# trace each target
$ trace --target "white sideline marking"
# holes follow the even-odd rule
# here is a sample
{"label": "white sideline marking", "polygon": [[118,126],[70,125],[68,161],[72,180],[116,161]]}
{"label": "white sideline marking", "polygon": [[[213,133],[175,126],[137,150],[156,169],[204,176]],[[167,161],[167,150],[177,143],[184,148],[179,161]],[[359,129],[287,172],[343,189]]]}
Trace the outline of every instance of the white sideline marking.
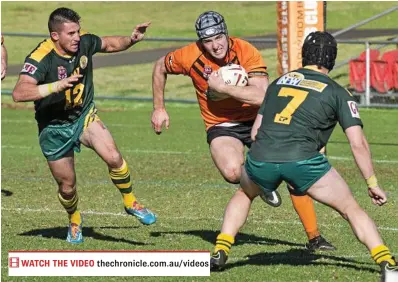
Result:
{"label": "white sideline marking", "polygon": [[[133,127],[146,128],[144,127],[151,128],[150,124],[149,123],[144,125],[145,124],[121,124],[115,123],[117,124],[111,123],[106,123],[107,126],[114,127],[129,127],[127,128]],[[9,119],[2,119],[1,123],[8,123],[27,124],[37,124],[36,120],[27,120]]]}
{"label": "white sideline marking", "polygon": [[[202,152],[184,151],[186,152],[180,151],[176,151],[154,150],[146,150],[134,149],[134,150],[122,148],[121,151],[124,152],[142,153],[151,154],[182,154],[180,155],[189,154],[202,154],[209,153],[206,151]],[[0,146],[5,149],[9,148],[10,149],[27,149],[31,150],[36,148],[39,149],[39,146],[23,146],[5,145]],[[331,160],[342,161],[354,161],[354,159],[352,158],[336,156],[327,156],[327,158]],[[372,161],[375,163],[383,163],[394,164],[398,164],[398,160],[385,160],[373,159]]]}
{"label": "white sideline marking", "polygon": [[[207,152],[197,152],[187,151],[183,152],[179,151],[175,151],[153,150],[144,150],[134,149],[136,150],[124,149],[122,147],[121,151],[124,152],[134,153],[153,154],[173,154],[180,155],[207,154]],[[35,146],[23,146],[5,145],[1,145],[1,148],[8,149],[22,149],[31,150],[36,148],[40,150],[39,145]],[[340,161],[354,161],[354,159],[352,158],[343,157],[335,156],[328,156],[327,158],[331,160]],[[379,163],[384,164],[382,163],[391,164],[398,164],[398,160],[382,160],[374,159],[373,162],[375,163]]]}
{"label": "white sideline marking", "polygon": [[[342,161],[354,161],[354,159],[352,158],[343,157],[335,156],[327,156],[328,159]],[[391,163],[393,164],[398,163],[398,160],[383,160],[373,159],[372,161],[376,163]]]}
{"label": "white sideline marking", "polygon": [[[40,213],[44,212],[57,213],[65,213],[65,210],[54,210],[47,208],[34,209],[28,208],[6,208],[2,207],[1,209],[2,211],[19,212],[27,213],[34,212]],[[303,224],[299,221],[283,221],[263,220],[249,219],[247,221],[256,223],[269,224],[291,225],[294,224],[299,225]],[[126,217],[131,216],[124,213],[103,212],[97,211],[88,210],[81,213],[84,214],[89,214],[99,216],[105,215],[106,216]],[[217,221],[222,221],[222,218],[214,217],[186,217],[182,216],[180,217],[167,217],[167,219],[178,220],[209,220],[209,219]],[[394,227],[385,227],[379,226],[378,229],[387,231],[398,232],[398,228]],[[347,227],[340,224],[318,224],[326,227]],[[266,230],[266,228],[255,228],[261,230]]]}
{"label": "white sideline marking", "polygon": [[[121,148],[123,149],[119,149],[123,152],[143,153],[146,154],[178,154],[202,154],[199,152],[192,152],[188,151],[184,152],[178,151],[171,151],[157,150],[153,150],[127,149]],[[0,146],[5,149],[24,149],[29,150],[36,149],[40,150],[40,149],[39,145],[35,146],[23,146],[5,145]]]}

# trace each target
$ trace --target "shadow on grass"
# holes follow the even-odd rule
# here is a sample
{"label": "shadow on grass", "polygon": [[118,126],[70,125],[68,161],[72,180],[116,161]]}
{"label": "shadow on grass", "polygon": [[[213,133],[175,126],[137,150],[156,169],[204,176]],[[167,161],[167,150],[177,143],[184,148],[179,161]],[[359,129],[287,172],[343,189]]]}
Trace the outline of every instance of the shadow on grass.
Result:
{"label": "shadow on grass", "polygon": [[[22,233],[18,234],[20,236],[31,236],[48,238],[66,240],[66,237],[68,229],[67,227],[56,227],[53,228],[36,229]],[[146,243],[134,241],[122,238],[118,238],[111,236],[102,234],[96,231],[95,231],[93,227],[89,227],[83,226],[83,235],[86,239],[88,237],[93,239],[106,241],[113,242],[125,243],[135,245],[152,245]],[[136,227],[121,227],[109,226],[107,227],[97,227],[100,229],[127,229],[131,230],[133,228],[138,228]]]}
{"label": "shadow on grass", "polygon": [[[299,244],[282,240],[256,236],[251,234],[239,233],[236,237],[234,246],[246,244],[267,245],[284,245],[296,247],[304,247],[304,244]],[[182,235],[195,236],[199,237],[205,241],[209,242],[214,244],[219,231],[207,230],[190,230],[186,231],[162,232],[151,232],[150,235],[154,237],[159,237],[163,235],[173,234]]]}
{"label": "shadow on grass", "polygon": [[359,262],[353,259],[322,253],[312,253],[305,250],[295,249],[291,249],[285,252],[265,252],[247,256],[247,260],[241,260],[229,263],[227,262],[224,270],[249,265],[280,265],[305,266],[309,265],[316,266],[328,266],[350,268],[359,271],[366,271],[372,273],[377,273],[379,272],[375,269],[367,265],[374,265],[374,264]]}
{"label": "shadow on grass", "polygon": [[8,190],[1,189],[1,192],[2,196],[6,196],[6,197],[14,195],[12,194],[14,193]]}

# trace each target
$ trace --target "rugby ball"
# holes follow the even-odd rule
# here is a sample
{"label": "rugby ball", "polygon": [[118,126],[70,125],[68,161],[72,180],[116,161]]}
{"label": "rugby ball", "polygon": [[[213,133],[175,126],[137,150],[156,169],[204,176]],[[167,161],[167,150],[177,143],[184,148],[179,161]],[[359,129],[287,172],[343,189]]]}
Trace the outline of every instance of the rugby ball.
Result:
{"label": "rugby ball", "polygon": [[[218,75],[221,75],[222,79],[223,79],[225,84],[228,85],[237,86],[242,87],[247,85],[248,81],[248,76],[245,70],[242,66],[235,64],[229,64],[227,65],[222,67],[217,71]],[[228,96],[230,95],[219,93],[213,90],[208,90],[206,94],[209,100],[218,101],[223,100],[230,97]]]}
{"label": "rugby ball", "polygon": [[239,86],[243,87],[247,85],[248,81],[248,76],[245,70],[242,66],[235,64],[230,64],[220,68],[218,72],[222,77],[226,85]]}

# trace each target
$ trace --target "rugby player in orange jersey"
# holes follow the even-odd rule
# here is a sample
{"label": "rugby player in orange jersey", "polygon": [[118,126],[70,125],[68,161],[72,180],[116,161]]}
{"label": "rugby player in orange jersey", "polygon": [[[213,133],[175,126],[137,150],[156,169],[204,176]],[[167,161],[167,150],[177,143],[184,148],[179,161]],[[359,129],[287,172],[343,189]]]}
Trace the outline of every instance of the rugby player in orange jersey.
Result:
{"label": "rugby player in orange jersey", "polygon": [[[216,166],[226,181],[235,184],[240,183],[241,173],[241,168],[244,162],[244,154],[245,146],[250,147],[255,136],[251,136],[251,130],[259,108],[263,101],[268,85],[268,79],[267,68],[258,50],[248,42],[238,38],[228,36],[227,26],[222,15],[213,11],[208,11],[201,14],[198,18],[195,25],[198,41],[171,52],[157,61],[154,67],[152,81],[154,109],[152,115],[152,126],[156,133],[160,135],[163,126],[169,128],[169,116],[166,110],[164,100],[164,93],[167,75],[171,74],[176,75],[181,74],[191,77],[195,89],[202,116],[206,126],[207,138],[212,158]],[[315,212],[312,200],[307,196],[291,195],[293,204],[305,228],[309,241],[307,248],[311,249],[334,250],[334,246],[325,240],[318,231]],[[248,85],[244,87],[226,85],[217,72],[219,68],[230,63],[238,64],[244,67],[249,76]],[[243,190],[239,188],[231,200],[236,204],[225,210],[225,217],[239,219],[242,205],[250,205]],[[217,238],[217,243],[228,245],[233,245],[233,238],[226,235],[231,228],[232,222],[224,221],[222,228],[222,236]],[[279,206],[281,202],[279,194],[273,193],[260,195],[263,200],[273,206]],[[214,90],[218,95],[209,94],[208,88]]]}

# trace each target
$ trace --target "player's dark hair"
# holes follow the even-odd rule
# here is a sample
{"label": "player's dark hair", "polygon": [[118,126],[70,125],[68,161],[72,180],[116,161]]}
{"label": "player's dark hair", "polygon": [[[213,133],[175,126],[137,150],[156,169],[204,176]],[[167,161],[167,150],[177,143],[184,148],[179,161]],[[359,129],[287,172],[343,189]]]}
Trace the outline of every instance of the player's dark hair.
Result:
{"label": "player's dark hair", "polygon": [[48,24],[48,28],[50,33],[56,30],[58,26],[64,23],[69,22],[79,23],[80,19],[80,17],[77,12],[74,11],[68,8],[63,7],[59,8],[58,8],[51,13],[49,17]]}
{"label": "player's dark hair", "polygon": [[303,45],[302,52],[302,63],[303,67],[307,65],[315,65],[319,68],[324,67],[331,71],[335,64],[335,60],[337,56],[337,43],[334,37],[328,32],[323,32],[317,31],[309,34],[306,38]]}

